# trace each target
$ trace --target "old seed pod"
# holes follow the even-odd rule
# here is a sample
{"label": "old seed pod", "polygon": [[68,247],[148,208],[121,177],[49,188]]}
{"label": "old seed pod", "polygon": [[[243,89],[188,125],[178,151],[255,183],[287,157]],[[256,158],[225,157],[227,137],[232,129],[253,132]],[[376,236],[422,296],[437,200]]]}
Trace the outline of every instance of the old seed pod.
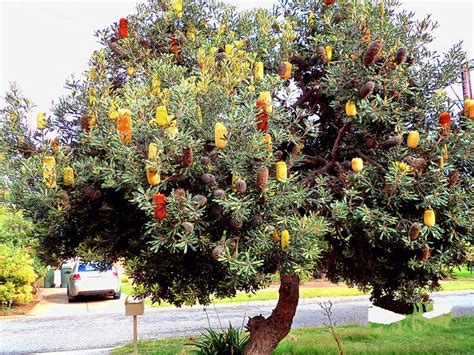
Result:
{"label": "old seed pod", "polygon": [[284,155],[283,151],[279,150],[277,150],[274,152],[274,156],[276,160],[280,160],[282,159]]}
{"label": "old seed pod", "polygon": [[378,143],[376,139],[368,136],[364,138],[366,145],[369,149],[374,149],[378,148]]}
{"label": "old seed pod", "polygon": [[393,196],[398,190],[397,186],[395,185],[390,184],[386,186],[383,191],[386,196],[389,197]]}
{"label": "old seed pod", "polygon": [[213,194],[214,198],[215,198],[219,199],[224,198],[226,197],[226,193],[225,190],[221,189],[216,189]]}
{"label": "old seed pod", "polygon": [[193,232],[194,228],[194,224],[186,221],[182,223],[182,227],[185,233],[189,233]]}
{"label": "old seed pod", "polygon": [[211,160],[210,157],[205,156],[201,158],[201,164],[206,167],[211,164]]}
{"label": "old seed pod", "polygon": [[264,190],[268,183],[269,171],[267,167],[263,166],[260,166],[257,172],[256,184],[257,190],[262,191]]}
{"label": "old seed pod", "polygon": [[180,188],[179,188],[175,190],[175,195],[179,198],[185,198],[186,196],[186,191],[184,189]]}
{"label": "old seed pod", "polygon": [[421,226],[417,223],[412,223],[412,224],[409,229],[408,234],[411,240],[415,240],[419,237],[421,230]]}
{"label": "old seed pod", "polygon": [[404,48],[400,48],[397,50],[396,59],[396,64],[399,65],[403,63],[407,58],[407,50]]}
{"label": "old seed pod", "polygon": [[213,204],[211,208],[210,209],[210,217],[215,220],[215,219],[219,219],[222,216],[223,212],[223,207],[217,204]]}
{"label": "old seed pod", "polygon": [[245,181],[241,179],[240,179],[235,182],[235,189],[237,193],[245,193],[247,190],[247,185]]}
{"label": "old seed pod", "polygon": [[259,214],[255,214],[252,219],[252,225],[255,229],[256,228],[262,225],[264,221],[263,222],[263,217]]}
{"label": "old seed pod", "polygon": [[218,245],[212,249],[212,255],[213,259],[218,260],[220,257],[224,252],[224,247],[220,245]]}
{"label": "old seed pod", "polygon": [[449,186],[452,186],[450,187],[457,185],[459,181],[460,174],[458,170],[453,170],[449,175]]}
{"label": "old seed pod", "polygon": [[376,41],[371,42],[366,51],[364,55],[363,61],[364,65],[368,66],[374,63],[377,59],[381,51],[383,46],[383,42],[379,40],[374,40]]}
{"label": "old seed pod", "polygon": [[205,196],[201,195],[195,195],[192,199],[192,201],[196,203],[201,207],[202,207],[206,206],[207,202],[207,198]]}
{"label": "old seed pod", "polygon": [[239,218],[234,217],[232,216],[229,221],[230,226],[235,230],[240,230],[242,228],[243,224],[243,220]]}
{"label": "old seed pod", "polygon": [[429,247],[427,246],[425,246],[422,250],[421,262],[422,261],[424,262],[428,261],[431,255],[431,251]]}
{"label": "old seed pod", "polygon": [[382,149],[387,150],[392,148],[396,146],[401,144],[403,140],[403,138],[401,135],[397,135],[389,138],[382,143],[381,146]]}
{"label": "old seed pod", "polygon": [[207,185],[211,184],[213,180],[213,175],[208,173],[203,173],[205,174],[202,174],[201,178],[201,182]]}
{"label": "old seed pod", "polygon": [[181,158],[181,162],[184,167],[191,167],[193,163],[193,152],[192,147],[185,147],[183,150],[183,154]]}
{"label": "old seed pod", "polygon": [[322,64],[324,64],[328,63],[328,59],[327,55],[326,50],[323,46],[319,46],[316,50],[316,55],[319,60]]}
{"label": "old seed pod", "polygon": [[404,159],[409,166],[420,174],[424,173],[423,172],[423,168],[426,161],[422,158],[416,158],[412,156],[409,156]]}
{"label": "old seed pod", "polygon": [[375,83],[373,81],[369,81],[360,89],[359,93],[359,97],[362,99],[364,99],[371,93],[372,93],[375,87]]}

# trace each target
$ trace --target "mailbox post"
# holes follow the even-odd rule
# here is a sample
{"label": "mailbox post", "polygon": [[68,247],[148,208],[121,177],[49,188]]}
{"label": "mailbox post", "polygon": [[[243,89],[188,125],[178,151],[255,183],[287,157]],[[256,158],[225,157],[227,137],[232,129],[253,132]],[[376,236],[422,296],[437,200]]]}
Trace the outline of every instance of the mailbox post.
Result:
{"label": "mailbox post", "polygon": [[138,326],[137,315],[144,315],[144,299],[137,299],[127,296],[125,300],[125,316],[133,316],[133,344],[134,354],[138,354],[137,347],[138,330]]}

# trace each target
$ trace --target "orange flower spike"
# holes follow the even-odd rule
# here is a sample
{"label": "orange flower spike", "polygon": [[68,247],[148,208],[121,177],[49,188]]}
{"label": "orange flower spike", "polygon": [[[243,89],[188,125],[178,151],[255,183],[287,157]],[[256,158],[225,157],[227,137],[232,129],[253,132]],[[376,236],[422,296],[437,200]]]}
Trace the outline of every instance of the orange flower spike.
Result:
{"label": "orange flower spike", "polygon": [[268,131],[268,113],[266,112],[267,104],[265,100],[263,99],[259,99],[256,101],[257,111],[257,129],[261,131]]}
{"label": "orange flower spike", "polygon": [[128,25],[128,20],[124,18],[121,18],[119,22],[119,38],[126,38],[129,36]]}
{"label": "orange flower spike", "polygon": [[159,193],[155,193],[153,196],[154,210],[155,218],[159,219],[157,220],[162,220],[166,218],[167,211],[166,208],[166,196],[163,194]]}
{"label": "orange flower spike", "polygon": [[117,129],[119,133],[119,137],[120,141],[127,143],[131,141],[132,137],[132,127],[131,112],[128,110],[124,109],[120,109],[118,110],[119,116],[117,119]]}
{"label": "orange flower spike", "polygon": [[292,71],[292,64],[286,61],[281,64],[280,65],[278,69],[278,73],[282,79],[287,80],[291,77]]}
{"label": "orange flower spike", "polygon": [[440,134],[444,136],[446,136],[449,134],[450,130],[451,117],[449,112],[442,112],[439,116],[439,123],[442,127],[441,131],[440,129]]}

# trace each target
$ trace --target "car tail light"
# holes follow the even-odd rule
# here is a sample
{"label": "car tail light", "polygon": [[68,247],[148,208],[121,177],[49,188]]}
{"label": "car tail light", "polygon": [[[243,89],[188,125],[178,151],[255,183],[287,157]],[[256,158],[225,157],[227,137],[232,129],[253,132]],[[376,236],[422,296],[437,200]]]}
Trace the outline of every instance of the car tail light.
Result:
{"label": "car tail light", "polygon": [[76,280],[80,280],[81,278],[79,273],[74,273],[73,275],[73,279]]}
{"label": "car tail light", "polygon": [[113,274],[114,277],[118,277],[118,272],[114,271]]}

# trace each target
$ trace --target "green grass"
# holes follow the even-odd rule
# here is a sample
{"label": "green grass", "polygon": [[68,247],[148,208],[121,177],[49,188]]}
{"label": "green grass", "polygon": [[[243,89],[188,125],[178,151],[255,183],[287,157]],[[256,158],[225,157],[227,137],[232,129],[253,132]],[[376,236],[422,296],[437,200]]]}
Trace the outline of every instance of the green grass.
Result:
{"label": "green grass", "polygon": [[[300,297],[303,298],[330,297],[353,296],[363,295],[364,294],[355,288],[351,288],[344,286],[337,287],[304,287],[300,288]],[[238,292],[235,298],[214,299],[214,304],[233,303],[240,303],[252,301],[259,301],[276,300],[278,297],[278,288],[271,288],[258,291],[254,294],[249,294],[242,292]],[[455,280],[451,281],[441,281],[442,291],[474,290],[474,281],[470,280]],[[160,304],[152,304],[150,300],[146,300],[146,304],[153,307],[170,307],[170,303],[163,302]],[[122,292],[125,294],[130,294],[132,287],[130,284],[122,284]]]}
{"label": "green grass", "polygon": [[[401,322],[391,325],[345,326],[337,327],[336,330],[342,340],[344,351],[349,354],[472,354],[474,347],[474,317],[467,317],[451,318],[451,316],[443,316],[428,320],[418,316],[412,316]],[[293,330],[279,345],[273,354],[303,354],[314,355],[337,354],[336,344],[326,329],[322,327],[302,328]],[[139,353],[146,354],[185,354],[193,348],[184,345],[191,340],[187,338],[162,340],[142,341],[138,344]],[[131,344],[114,350],[113,354],[131,354]]]}
{"label": "green grass", "polygon": [[459,269],[455,269],[453,273],[454,278],[458,279],[467,278],[474,278],[474,268],[470,270],[469,271],[467,267],[463,267]]}

